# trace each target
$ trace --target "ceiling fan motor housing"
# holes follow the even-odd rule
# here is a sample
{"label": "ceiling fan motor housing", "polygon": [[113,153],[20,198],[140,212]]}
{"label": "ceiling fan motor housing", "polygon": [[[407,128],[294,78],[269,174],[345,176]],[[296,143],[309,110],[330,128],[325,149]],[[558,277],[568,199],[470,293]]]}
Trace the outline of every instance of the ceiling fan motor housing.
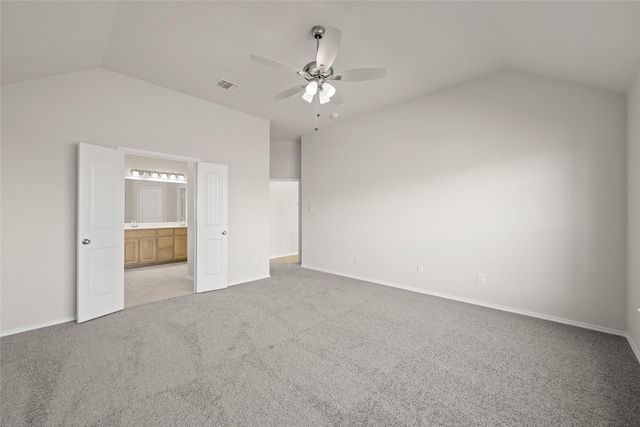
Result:
{"label": "ceiling fan motor housing", "polygon": [[316,63],[317,62],[313,61],[304,66],[303,71],[312,78],[304,77],[309,81],[316,79],[323,79],[321,80],[331,79],[333,76],[333,69],[332,67],[328,69],[323,71],[319,68],[318,68]]}

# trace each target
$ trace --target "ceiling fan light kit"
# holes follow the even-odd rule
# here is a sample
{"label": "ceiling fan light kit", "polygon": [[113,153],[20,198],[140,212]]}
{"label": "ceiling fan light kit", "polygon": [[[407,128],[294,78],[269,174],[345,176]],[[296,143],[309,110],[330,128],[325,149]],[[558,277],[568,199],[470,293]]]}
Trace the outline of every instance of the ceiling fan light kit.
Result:
{"label": "ceiling fan light kit", "polygon": [[315,94],[310,94],[309,92],[305,91],[302,96],[302,98],[306,101],[310,103],[313,101],[314,95]]}
{"label": "ceiling fan light kit", "polygon": [[308,83],[305,89],[306,93],[312,96],[312,97],[317,93],[318,85],[316,80],[312,80],[309,84]]}
{"label": "ceiling fan light kit", "polygon": [[286,72],[294,72],[305,79],[308,83],[302,86],[297,85],[282,92],[274,97],[279,100],[287,98],[302,92],[302,98],[311,104],[316,99],[316,123],[315,130],[318,130],[317,121],[319,116],[318,109],[318,104],[324,104],[331,102],[335,105],[340,105],[344,102],[342,96],[335,96],[338,90],[327,81],[342,81],[346,82],[363,81],[381,78],[386,75],[386,69],[380,68],[365,68],[348,70],[343,72],[335,73],[332,66],[337,56],[342,34],[340,30],[334,27],[313,26],[311,33],[317,42],[316,60],[308,63],[301,69],[279,61],[252,55],[251,59],[264,65]]}
{"label": "ceiling fan light kit", "polygon": [[325,104],[331,101],[330,100],[329,96],[323,91],[320,91],[320,92],[318,95],[318,97],[320,104]]}
{"label": "ceiling fan light kit", "polygon": [[324,83],[323,86],[323,90],[327,95],[330,99],[336,92],[336,91],[335,87],[328,83]]}

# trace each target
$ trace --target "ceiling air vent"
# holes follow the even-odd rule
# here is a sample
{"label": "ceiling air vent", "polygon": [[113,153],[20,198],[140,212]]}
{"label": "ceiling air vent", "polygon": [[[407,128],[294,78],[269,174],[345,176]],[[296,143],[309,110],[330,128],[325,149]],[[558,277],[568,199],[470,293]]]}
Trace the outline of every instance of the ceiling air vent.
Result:
{"label": "ceiling air vent", "polygon": [[217,86],[230,91],[233,92],[237,90],[240,86],[226,80],[222,79],[221,79],[216,82]]}

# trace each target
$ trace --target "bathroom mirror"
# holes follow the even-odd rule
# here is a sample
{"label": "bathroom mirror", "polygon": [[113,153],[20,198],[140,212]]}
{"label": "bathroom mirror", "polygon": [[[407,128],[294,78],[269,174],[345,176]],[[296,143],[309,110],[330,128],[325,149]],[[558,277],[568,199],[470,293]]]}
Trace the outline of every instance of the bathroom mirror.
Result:
{"label": "bathroom mirror", "polygon": [[143,180],[125,179],[125,222],[130,223],[133,221],[140,223],[147,222],[183,222],[187,220],[186,211],[186,192],[187,187],[186,183],[158,182],[147,180]]}

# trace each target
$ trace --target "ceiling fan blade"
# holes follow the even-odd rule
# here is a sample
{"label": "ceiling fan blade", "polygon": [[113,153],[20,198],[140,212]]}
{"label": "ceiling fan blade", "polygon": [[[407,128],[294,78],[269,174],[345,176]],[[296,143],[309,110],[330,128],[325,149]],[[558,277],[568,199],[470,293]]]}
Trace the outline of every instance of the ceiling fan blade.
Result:
{"label": "ceiling fan blade", "polygon": [[299,75],[306,75],[303,71],[291,65],[278,61],[261,57],[255,55],[251,55],[251,59],[254,61],[273,68],[279,70],[287,72],[293,72]]}
{"label": "ceiling fan blade", "polygon": [[381,78],[386,75],[386,69],[382,68],[362,68],[358,69],[347,70],[342,72],[337,73],[334,76],[333,80],[340,81],[350,82],[371,80]]}
{"label": "ceiling fan blade", "polygon": [[337,106],[342,105],[344,102],[344,100],[342,96],[339,92],[337,92],[330,98],[331,103]]}
{"label": "ceiling fan blade", "polygon": [[275,99],[280,100],[284,99],[299,93],[305,90],[305,86],[304,85],[297,85],[284,91],[275,96]]}
{"label": "ceiling fan blade", "polygon": [[316,60],[316,65],[320,70],[325,71],[331,67],[337,56],[341,38],[341,31],[334,27],[327,27],[323,36],[320,40],[319,43]]}

